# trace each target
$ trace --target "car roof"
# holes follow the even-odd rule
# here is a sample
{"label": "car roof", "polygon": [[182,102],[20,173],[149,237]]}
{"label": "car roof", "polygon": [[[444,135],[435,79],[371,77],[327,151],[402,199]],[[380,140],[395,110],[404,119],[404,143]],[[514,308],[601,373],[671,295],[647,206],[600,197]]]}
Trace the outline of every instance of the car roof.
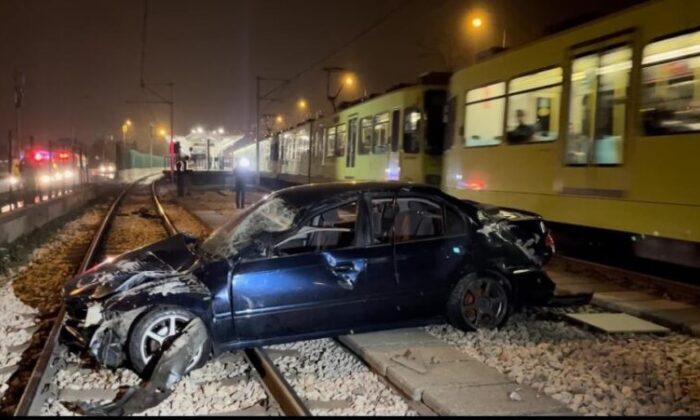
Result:
{"label": "car roof", "polygon": [[354,192],[395,192],[400,190],[442,195],[440,190],[434,187],[428,185],[405,182],[394,182],[390,181],[382,182],[376,182],[364,181],[360,182],[354,181],[352,182],[338,182],[311,184],[296,186],[278,190],[275,195],[298,207],[304,207],[311,204],[319,203],[328,199]]}

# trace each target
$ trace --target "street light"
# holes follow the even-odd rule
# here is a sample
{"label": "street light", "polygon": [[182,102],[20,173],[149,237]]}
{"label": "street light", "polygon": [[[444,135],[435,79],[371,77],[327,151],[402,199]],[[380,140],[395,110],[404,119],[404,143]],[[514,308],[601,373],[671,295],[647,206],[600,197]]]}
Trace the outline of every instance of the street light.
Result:
{"label": "street light", "polygon": [[302,99],[299,99],[297,103],[297,108],[298,106],[299,110],[304,111],[307,109],[308,105],[307,101],[305,99],[301,98]]}
{"label": "street light", "polygon": [[[485,16],[482,12],[471,12],[469,19],[468,17],[469,25],[476,31],[474,35],[475,39],[475,58],[478,51],[478,35],[487,22]],[[505,25],[498,25],[502,27],[502,43],[501,47],[505,49],[506,48],[507,30]],[[494,20],[492,19],[489,21],[493,22]]]}
{"label": "street light", "polygon": [[218,130],[218,134],[223,135],[225,132],[224,128],[222,127],[221,126]]}
{"label": "street light", "polygon": [[163,128],[162,127],[159,131],[159,135],[165,138],[167,138],[167,131]]}
{"label": "street light", "polygon": [[280,125],[283,124],[284,120],[283,116],[281,115],[277,115],[275,119],[275,122]]}

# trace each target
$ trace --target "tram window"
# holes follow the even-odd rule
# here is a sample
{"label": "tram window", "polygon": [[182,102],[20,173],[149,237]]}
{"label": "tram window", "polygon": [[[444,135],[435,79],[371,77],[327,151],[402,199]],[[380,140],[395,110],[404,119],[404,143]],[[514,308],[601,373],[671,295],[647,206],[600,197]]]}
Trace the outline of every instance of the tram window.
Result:
{"label": "tram window", "polygon": [[373,128],[372,117],[365,117],[361,119],[360,126],[360,141],[358,147],[358,154],[363,155],[368,154],[372,147],[372,138]]}
{"label": "tram window", "polygon": [[562,68],[556,68],[513,79],[509,85],[508,107],[509,113],[507,128],[507,140],[512,144],[553,141],[557,138],[558,132],[560,100],[561,96]]}
{"label": "tram window", "polygon": [[465,145],[469,147],[488,146],[500,144],[503,136],[503,123],[505,116],[505,83],[502,82],[468,91],[466,96],[465,119]]}
{"label": "tram window", "polygon": [[336,127],[329,127],[326,131],[326,157],[335,157],[336,139]]}
{"label": "tram window", "polygon": [[300,160],[305,156],[307,156],[309,151],[309,143],[310,139],[308,135],[307,136],[306,131],[299,130],[296,134],[296,143],[295,141],[297,152],[297,159]]}
{"label": "tram window", "polygon": [[324,148],[323,150],[324,144],[324,138],[325,131],[322,127],[317,129],[315,138],[316,150],[317,148],[316,154],[319,158],[323,158]]}
{"label": "tram window", "polygon": [[374,119],[374,131],[373,154],[381,154],[386,153],[389,141],[390,131],[390,113],[386,112],[385,113],[377,114]]}
{"label": "tram window", "polygon": [[346,144],[347,140],[346,129],[346,124],[342,124],[336,127],[336,143],[335,156],[340,157],[345,156]]}
{"label": "tram window", "polygon": [[420,128],[421,114],[417,108],[406,108],[404,112],[404,125],[403,148],[403,152],[414,154],[420,152]]}
{"label": "tram window", "polygon": [[667,135],[700,131],[700,81],[696,75],[700,75],[700,31],[649,44],[644,50],[643,63],[643,92],[641,109],[644,131],[647,136]]}
{"label": "tram window", "polygon": [[583,165],[591,163],[597,165],[618,165],[622,163],[622,156],[625,125],[626,99],[629,82],[629,73],[632,65],[631,61],[632,49],[626,46],[595,54],[579,57],[573,60],[569,117],[569,128],[566,149],[566,163],[570,165]]}

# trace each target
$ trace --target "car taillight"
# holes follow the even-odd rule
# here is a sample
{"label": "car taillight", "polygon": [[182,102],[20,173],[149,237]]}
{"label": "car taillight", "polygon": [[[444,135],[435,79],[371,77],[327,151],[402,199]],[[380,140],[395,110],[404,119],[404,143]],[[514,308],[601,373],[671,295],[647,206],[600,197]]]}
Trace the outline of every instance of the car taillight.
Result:
{"label": "car taillight", "polygon": [[549,248],[553,254],[555,251],[555,242],[551,234],[551,233],[548,232],[545,237],[545,247]]}

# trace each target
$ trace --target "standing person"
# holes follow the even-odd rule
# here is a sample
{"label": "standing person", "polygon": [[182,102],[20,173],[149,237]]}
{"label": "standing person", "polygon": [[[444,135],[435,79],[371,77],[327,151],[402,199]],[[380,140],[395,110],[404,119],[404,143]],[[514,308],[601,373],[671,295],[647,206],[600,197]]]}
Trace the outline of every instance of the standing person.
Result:
{"label": "standing person", "polygon": [[248,163],[246,159],[238,160],[234,169],[235,186],[236,192],[236,209],[243,209],[245,206],[245,193],[247,177],[247,169]]}
{"label": "standing person", "polygon": [[180,160],[176,162],[176,174],[177,192],[177,196],[180,197],[184,196],[185,180],[184,178],[183,167],[184,166],[183,161]]}

